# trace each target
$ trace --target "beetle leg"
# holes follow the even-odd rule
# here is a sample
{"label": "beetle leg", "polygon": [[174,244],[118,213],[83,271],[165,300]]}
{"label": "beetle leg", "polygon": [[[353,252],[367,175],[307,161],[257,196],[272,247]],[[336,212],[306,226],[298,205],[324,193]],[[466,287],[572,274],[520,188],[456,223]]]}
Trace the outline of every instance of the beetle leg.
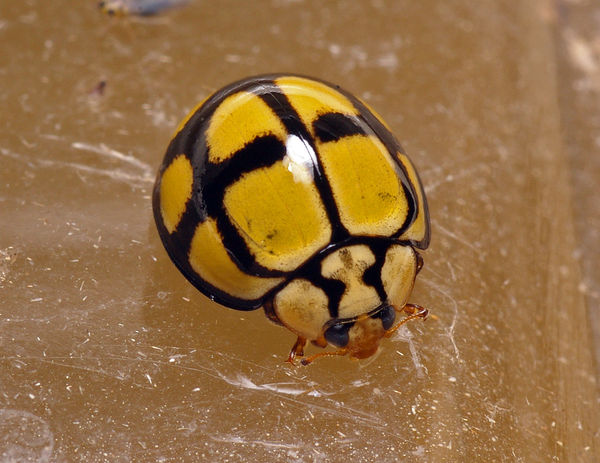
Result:
{"label": "beetle leg", "polygon": [[287,362],[293,364],[296,356],[304,356],[304,348],[307,342],[307,339],[299,336],[291,349],[288,357]]}
{"label": "beetle leg", "polygon": [[428,309],[425,308],[416,304],[409,303],[400,309],[395,306],[394,305],[394,309],[398,312],[404,312],[409,315],[415,315],[422,318],[426,318],[428,314]]}
{"label": "beetle leg", "polygon": [[343,348],[345,349],[341,349],[334,351],[320,352],[309,357],[305,358],[304,357],[301,361],[302,365],[307,365],[311,363],[316,359],[320,357],[331,356],[343,356],[347,354],[348,353],[348,349]]}
{"label": "beetle leg", "polygon": [[398,328],[406,323],[411,320],[418,318],[426,319],[428,315],[428,309],[422,307],[418,305],[408,303],[404,307],[400,308],[393,306],[396,312],[403,312],[408,315],[408,316],[392,327],[385,332],[385,337],[390,337]]}

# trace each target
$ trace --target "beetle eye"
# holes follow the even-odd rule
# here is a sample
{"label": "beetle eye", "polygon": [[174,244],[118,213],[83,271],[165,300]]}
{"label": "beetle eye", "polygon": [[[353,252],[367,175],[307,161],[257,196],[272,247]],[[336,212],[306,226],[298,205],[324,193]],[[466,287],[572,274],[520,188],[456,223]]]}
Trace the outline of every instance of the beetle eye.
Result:
{"label": "beetle eye", "polygon": [[390,329],[393,325],[396,317],[395,310],[393,306],[389,305],[383,309],[374,316],[381,319],[384,330]]}
{"label": "beetle eye", "polygon": [[344,347],[348,344],[349,340],[349,335],[348,331],[352,324],[346,324],[338,323],[333,325],[326,330],[324,334],[325,339],[331,344],[337,347]]}

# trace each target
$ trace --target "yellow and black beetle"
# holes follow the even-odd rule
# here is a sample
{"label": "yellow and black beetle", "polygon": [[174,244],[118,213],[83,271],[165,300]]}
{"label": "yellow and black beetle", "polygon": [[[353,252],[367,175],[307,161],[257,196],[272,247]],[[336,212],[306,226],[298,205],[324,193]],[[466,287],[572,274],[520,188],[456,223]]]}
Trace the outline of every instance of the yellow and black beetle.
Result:
{"label": "yellow and black beetle", "polygon": [[[427,316],[427,310],[407,302],[423,260],[415,248],[427,249],[430,234],[427,202],[417,172],[384,121],[363,102],[337,86],[307,77],[282,74],[251,77],[229,85],[205,99],[183,120],[172,139],[158,173],[153,194],[153,210],[159,234],[170,257],[187,279],[209,298],[230,308],[247,311],[263,307],[269,319],[290,329],[298,337],[287,359],[292,363],[296,356],[303,356],[307,339],[322,348],[331,343],[340,350],[319,353],[303,360],[304,365],[322,355],[347,355],[361,359],[376,353],[381,339],[412,318]],[[396,311],[408,314],[395,325]]]}

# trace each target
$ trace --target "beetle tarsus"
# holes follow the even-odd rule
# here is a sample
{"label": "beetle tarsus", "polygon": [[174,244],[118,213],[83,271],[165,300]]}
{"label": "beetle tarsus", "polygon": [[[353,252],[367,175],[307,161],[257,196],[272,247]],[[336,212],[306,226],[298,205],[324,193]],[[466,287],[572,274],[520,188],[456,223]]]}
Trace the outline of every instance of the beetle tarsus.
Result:
{"label": "beetle tarsus", "polygon": [[421,318],[426,319],[429,311],[425,308],[416,304],[409,303],[400,309],[394,306],[394,309],[398,312],[403,312],[411,316],[415,316]]}
{"label": "beetle tarsus", "polygon": [[304,355],[304,348],[307,342],[307,339],[299,336],[291,349],[287,360],[285,361],[293,365],[296,357],[300,357]]}
{"label": "beetle tarsus", "polygon": [[385,332],[385,336],[389,337],[399,328],[406,323],[414,319],[419,318],[426,319],[428,315],[428,309],[415,304],[410,304],[410,303],[400,308],[393,306],[395,311],[399,313],[403,312],[408,315],[398,323]]}

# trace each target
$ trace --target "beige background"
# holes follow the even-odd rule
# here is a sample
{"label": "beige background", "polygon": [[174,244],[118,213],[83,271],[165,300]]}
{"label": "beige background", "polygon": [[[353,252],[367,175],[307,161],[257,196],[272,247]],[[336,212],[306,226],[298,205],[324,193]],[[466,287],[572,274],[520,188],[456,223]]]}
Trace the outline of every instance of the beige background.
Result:
{"label": "beige background", "polygon": [[[598,232],[600,44],[599,7],[590,1],[335,1],[283,0],[192,2],[188,7],[150,18],[110,18],[97,11],[94,1],[30,0],[0,4],[0,460],[9,462],[248,461],[337,462],[360,461],[453,462],[458,461],[561,462],[598,461],[599,413],[593,345],[599,338]],[[419,169],[430,201],[433,239],[411,300],[428,307],[437,319],[411,325],[385,344],[373,360],[324,359],[311,366],[293,368],[282,363],[295,337],[268,322],[261,312],[241,313],[211,304],[177,272],[160,244],[151,215],[150,196],[154,175],[177,122],[204,96],[233,80],[254,74],[281,71],[299,72],[335,82],[368,101],[387,120]],[[103,96],[91,91],[103,79],[107,84]]]}

